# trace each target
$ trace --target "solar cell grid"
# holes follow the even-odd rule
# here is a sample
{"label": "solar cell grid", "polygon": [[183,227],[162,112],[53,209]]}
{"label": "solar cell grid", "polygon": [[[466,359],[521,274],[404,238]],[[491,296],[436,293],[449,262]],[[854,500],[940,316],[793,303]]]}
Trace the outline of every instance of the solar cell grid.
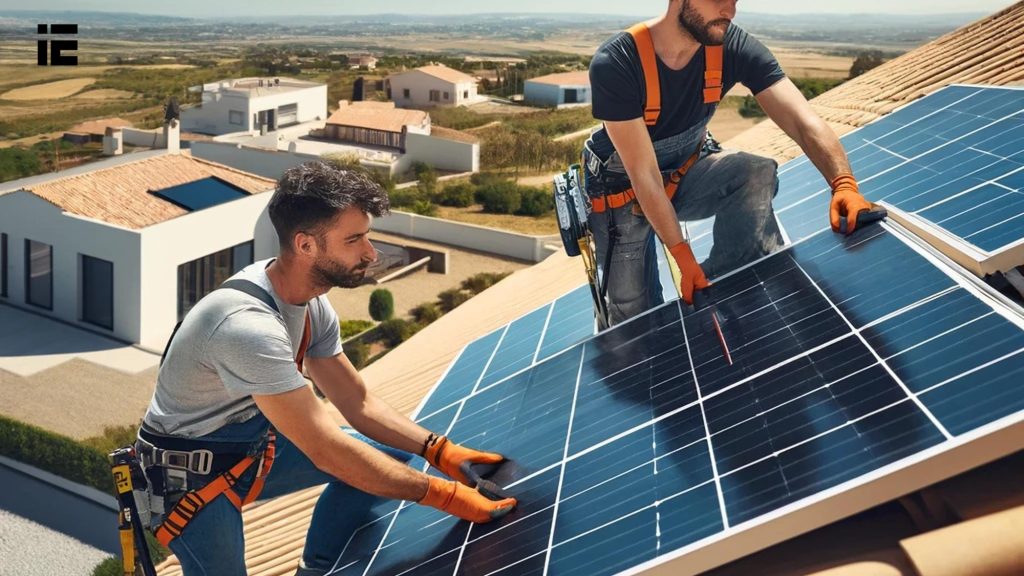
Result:
{"label": "solar cell grid", "polygon": [[[491,368],[470,362],[470,344],[444,380],[463,369],[461,377],[478,383],[471,393],[424,417],[427,424],[474,448],[499,451],[515,459],[496,479],[520,498],[520,508],[499,523],[472,526],[415,504],[377,511],[385,515],[358,530],[338,562],[335,574],[612,574],[709,545],[739,531],[751,529],[787,507],[807,505],[848,481],[864,481],[886,467],[934,450],[958,446],[960,436],[1005,417],[1019,421],[1024,405],[1024,322],[986,302],[962,279],[955,279],[895,235],[888,226],[874,226],[846,239],[822,233],[720,280],[714,289],[737,366],[726,367],[715,336],[703,327],[705,313],[683,310],[677,300],[491,383],[477,380]],[[964,410],[965,401],[975,402],[984,410]],[[529,315],[550,319],[555,309]],[[543,333],[533,345],[543,347]]]}
{"label": "solar cell grid", "polygon": [[[916,215],[985,252],[997,253],[1024,237],[1024,199],[1019,176],[1024,170],[1024,89],[951,85],[840,138],[866,197]],[[825,183],[805,156],[780,169],[780,192],[775,202],[776,211],[790,237],[795,240],[814,234],[827,226],[828,191]]]}

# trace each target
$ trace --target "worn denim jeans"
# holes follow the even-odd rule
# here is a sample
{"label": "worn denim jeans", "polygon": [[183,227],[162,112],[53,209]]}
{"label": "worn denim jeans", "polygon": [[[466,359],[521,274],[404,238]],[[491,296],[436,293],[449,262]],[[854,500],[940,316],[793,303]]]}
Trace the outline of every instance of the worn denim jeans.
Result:
{"label": "worn denim jeans", "polygon": [[[672,202],[680,221],[695,221],[715,216],[711,254],[701,265],[710,280],[774,251],[784,243],[772,206],[772,201],[778,189],[777,164],[774,160],[734,150],[703,154],[682,179]],[[620,208],[590,215],[589,222],[594,235],[598,265],[604,267],[609,241],[609,222],[613,218],[619,235],[613,246],[610,268],[601,272],[608,277],[607,298],[611,325],[620,323],[663,302],[656,257],[657,238],[645,216],[633,213],[633,202]],[[602,179],[590,178],[586,184],[590,195],[621,191],[625,186],[611,190]]]}
{"label": "worn denim jeans", "polygon": [[[259,500],[276,497],[319,485],[327,485],[316,503],[306,538],[302,561],[306,567],[326,571],[330,570],[357,528],[367,521],[366,512],[379,498],[354,488],[321,471],[287,438],[278,433],[276,444],[276,457]],[[199,511],[181,534],[170,543],[170,548],[180,562],[184,576],[242,576],[246,575],[242,515],[222,494]],[[403,462],[409,461],[412,455],[377,443],[349,429],[345,431]],[[255,475],[255,465],[240,478],[235,489],[243,496],[250,486]]]}

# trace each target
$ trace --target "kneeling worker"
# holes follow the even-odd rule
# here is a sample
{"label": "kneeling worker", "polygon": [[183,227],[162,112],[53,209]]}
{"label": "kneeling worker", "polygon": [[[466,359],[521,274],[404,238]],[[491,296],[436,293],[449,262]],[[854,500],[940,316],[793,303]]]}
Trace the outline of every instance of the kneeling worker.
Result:
{"label": "kneeling worker", "polygon": [[[593,207],[589,225],[595,236],[598,263],[610,262],[606,275],[610,324],[619,323],[662,302],[655,255],[654,232],[669,249],[682,274],[680,294],[687,303],[693,303],[693,293],[709,286],[707,277],[716,277],[768,254],[784,244],[771,204],[778,186],[775,160],[733,150],[723,150],[708,136],[707,127],[722,96],[738,82],[749,88],[765,112],[798,144],[828,182],[832,192],[830,223],[839,232],[841,217],[848,218],[848,234],[856,228],[858,214],[873,207],[860,193],[843,147],[833,131],[819,118],[793,83],[787,79],[770,50],[731,22],[736,13],[736,0],[670,0],[665,13],[657,19],[637,25],[605,42],[595,53],[590,66],[594,118],[605,122],[586,144],[583,156],[584,183]],[[699,265],[682,233],[679,221],[715,217],[714,244],[708,259]]]}
{"label": "kneeling worker", "polygon": [[[517,503],[511,498],[492,500],[473,487],[469,464],[495,465],[504,459],[501,455],[470,450],[422,428],[372,394],[341,349],[338,318],[324,295],[333,287],[356,288],[376,255],[368,237],[371,219],[389,211],[388,195],[365,174],[338,169],[322,162],[311,162],[286,170],[267,208],[281,244],[280,257],[247,266],[191,309],[170,341],[136,447],[157,497],[164,495],[162,522],[154,532],[177,555],[185,575],[245,575],[241,506],[260,497],[272,497],[327,483],[315,507],[298,574],[315,576],[331,569],[354,530],[367,520],[365,514],[376,496],[414,501],[474,522],[487,522],[507,514]],[[351,425],[369,439],[340,429],[301,376],[302,366]],[[415,452],[453,480],[426,475],[404,464]]]}

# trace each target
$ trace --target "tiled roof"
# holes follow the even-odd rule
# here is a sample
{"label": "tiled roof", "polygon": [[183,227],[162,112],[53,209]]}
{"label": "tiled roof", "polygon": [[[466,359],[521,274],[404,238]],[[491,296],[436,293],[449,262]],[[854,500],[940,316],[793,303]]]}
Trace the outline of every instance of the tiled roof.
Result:
{"label": "tiled roof", "polygon": [[101,135],[105,135],[105,132],[108,127],[118,128],[131,127],[132,123],[119,117],[109,118],[89,121],[81,123],[68,130],[68,132],[77,133]]}
{"label": "tiled roof", "polygon": [[476,79],[462,72],[443,65],[428,65],[414,69],[435,77],[455,84],[471,82],[475,83]]}
{"label": "tiled roof", "polygon": [[589,71],[574,71],[572,72],[558,73],[527,79],[527,82],[556,85],[571,85],[575,86],[582,85],[590,86]]}
{"label": "tiled roof", "polygon": [[349,126],[384,131],[401,133],[404,126],[409,125],[421,126],[428,120],[428,113],[418,110],[396,108],[393,102],[379,102],[367,101],[350,103],[343,100],[339,102],[339,108],[327,120],[327,125]]}
{"label": "tiled roof", "polygon": [[[900,57],[894,59],[811,100],[812,107],[838,134],[842,135],[944,86],[958,83],[1006,85],[1024,82],[1024,2],[1020,2],[993,15],[937,39]],[[766,121],[727,141],[728,146],[776,158],[780,163],[802,154],[800,148],[772,121]]]}
{"label": "tiled roof", "polygon": [[479,138],[468,133],[435,125],[431,127],[431,136],[442,139],[468,143],[478,143],[480,142]]}
{"label": "tiled roof", "polygon": [[185,209],[157,197],[149,192],[214,176],[222,179],[254,195],[274,189],[275,181],[247,173],[219,164],[181,154],[166,153],[161,155],[111,167],[64,177],[58,173],[54,179],[24,187],[29,192],[46,200],[67,212],[132,229],[140,229],[189,213]]}

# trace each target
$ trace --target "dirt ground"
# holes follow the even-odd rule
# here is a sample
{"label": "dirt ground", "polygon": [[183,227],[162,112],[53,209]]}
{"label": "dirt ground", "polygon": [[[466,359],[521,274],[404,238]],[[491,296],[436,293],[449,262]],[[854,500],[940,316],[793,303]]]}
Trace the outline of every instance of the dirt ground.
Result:
{"label": "dirt ground", "polygon": [[0,99],[19,101],[30,100],[42,100],[66,98],[76,94],[84,88],[94,83],[97,79],[88,77],[82,77],[51,82],[10,90],[0,95]]}
{"label": "dirt ground", "polygon": [[[342,320],[358,319],[371,320],[368,310],[370,293],[379,288],[387,288],[394,297],[396,316],[406,317],[411,309],[422,303],[436,301],[439,292],[459,286],[462,280],[481,272],[511,272],[528,267],[530,263],[454,247],[415,240],[417,245],[425,245],[449,251],[449,274],[430,273],[423,268],[403,277],[378,285],[364,285],[355,289],[345,289],[335,288],[328,293],[328,298]],[[397,236],[374,232],[371,236],[371,241],[375,239],[400,244],[407,239]]]}

